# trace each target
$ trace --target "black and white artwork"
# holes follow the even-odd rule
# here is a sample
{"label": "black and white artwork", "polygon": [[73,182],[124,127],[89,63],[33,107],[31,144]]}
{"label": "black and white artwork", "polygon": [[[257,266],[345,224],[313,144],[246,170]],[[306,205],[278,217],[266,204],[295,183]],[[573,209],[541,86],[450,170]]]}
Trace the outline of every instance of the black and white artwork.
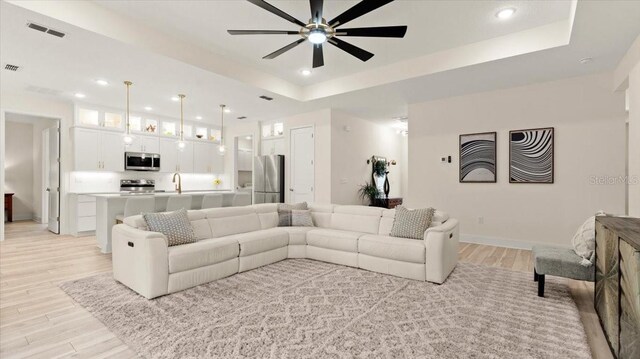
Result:
{"label": "black and white artwork", "polygon": [[496,132],[488,132],[484,133],[468,134],[460,135],[459,170],[459,179],[461,183],[496,183]]}
{"label": "black and white artwork", "polygon": [[510,141],[510,164],[509,175],[511,183],[554,183],[554,128],[540,128],[538,129],[531,129],[510,131],[509,137]]}

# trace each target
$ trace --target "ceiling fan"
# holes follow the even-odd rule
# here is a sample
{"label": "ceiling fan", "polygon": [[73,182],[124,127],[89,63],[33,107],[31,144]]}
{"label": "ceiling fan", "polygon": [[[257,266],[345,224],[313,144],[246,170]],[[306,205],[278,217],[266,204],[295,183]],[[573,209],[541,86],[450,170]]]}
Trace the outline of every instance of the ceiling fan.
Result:
{"label": "ceiling fan", "polygon": [[263,57],[263,59],[273,59],[297,46],[307,40],[313,44],[313,69],[324,65],[323,49],[322,45],[327,42],[352,55],[363,61],[369,60],[374,54],[342,40],[338,38],[343,36],[362,37],[380,37],[403,38],[407,30],[407,26],[394,26],[351,28],[337,28],[350,21],[387,4],[395,0],[363,0],[338,16],[327,22],[323,16],[323,0],[310,0],[311,17],[308,23],[304,23],[263,0],[246,0],[284,19],[301,27],[299,31],[273,30],[227,30],[230,35],[298,35],[302,38]]}

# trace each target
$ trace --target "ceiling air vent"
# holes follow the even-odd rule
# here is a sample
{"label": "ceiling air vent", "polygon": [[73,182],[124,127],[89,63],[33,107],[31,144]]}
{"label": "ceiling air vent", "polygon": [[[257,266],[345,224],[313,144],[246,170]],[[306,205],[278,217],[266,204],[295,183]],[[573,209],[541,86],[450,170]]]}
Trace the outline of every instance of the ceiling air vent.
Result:
{"label": "ceiling air vent", "polygon": [[49,34],[56,37],[63,38],[66,34],[56,30],[34,23],[28,23],[27,26],[28,27],[35,30]]}
{"label": "ceiling air vent", "polygon": [[236,118],[239,120],[242,120],[248,118],[245,116],[241,116]]}
{"label": "ceiling air vent", "polygon": [[49,29],[45,27],[34,23],[28,23],[27,26],[32,29],[43,32],[45,32]]}
{"label": "ceiling air vent", "polygon": [[19,68],[19,66],[10,64],[6,64],[4,68],[6,69],[4,70],[14,71],[14,72],[18,70]]}
{"label": "ceiling air vent", "polygon": [[262,95],[258,97],[262,99],[264,100],[271,101],[273,100],[273,98],[268,96]]}
{"label": "ceiling air vent", "polygon": [[66,34],[52,29],[49,29],[47,32],[48,34],[59,37],[59,38],[63,38]]}

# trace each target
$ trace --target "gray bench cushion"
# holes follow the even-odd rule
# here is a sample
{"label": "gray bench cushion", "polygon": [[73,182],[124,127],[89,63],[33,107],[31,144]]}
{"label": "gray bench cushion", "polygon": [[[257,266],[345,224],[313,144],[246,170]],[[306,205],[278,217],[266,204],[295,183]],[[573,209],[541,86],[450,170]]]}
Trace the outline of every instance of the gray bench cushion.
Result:
{"label": "gray bench cushion", "polygon": [[534,258],[534,266],[537,273],[543,275],[550,275],[570,278],[578,280],[594,281],[595,273],[595,265],[587,267],[580,265],[582,258],[571,249],[542,246],[534,246],[532,250]]}

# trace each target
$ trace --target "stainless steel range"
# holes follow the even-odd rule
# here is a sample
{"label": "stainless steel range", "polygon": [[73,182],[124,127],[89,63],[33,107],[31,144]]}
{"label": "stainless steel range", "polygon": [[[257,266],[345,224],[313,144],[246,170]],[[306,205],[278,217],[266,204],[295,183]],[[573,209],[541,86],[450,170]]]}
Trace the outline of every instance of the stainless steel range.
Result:
{"label": "stainless steel range", "polygon": [[120,192],[128,194],[149,194],[155,192],[155,181],[148,179],[135,179],[133,180],[128,179],[124,180],[120,180]]}

